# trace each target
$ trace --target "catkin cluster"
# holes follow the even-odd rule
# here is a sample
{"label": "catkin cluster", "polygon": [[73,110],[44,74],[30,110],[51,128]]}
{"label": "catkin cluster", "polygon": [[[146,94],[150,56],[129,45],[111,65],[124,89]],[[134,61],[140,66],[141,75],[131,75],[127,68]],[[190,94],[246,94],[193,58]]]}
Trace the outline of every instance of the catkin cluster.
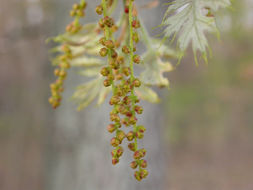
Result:
{"label": "catkin cluster", "polygon": [[[93,67],[93,69],[97,67],[101,68],[97,82],[104,77],[100,84],[103,82],[104,89],[111,88],[112,92],[109,103],[112,107],[110,114],[110,123],[107,127],[108,132],[113,134],[110,143],[113,148],[111,152],[112,158],[112,164],[116,166],[124,152],[122,145],[123,141],[127,141],[128,147],[132,154],[133,160],[129,166],[135,170],[134,175],[138,182],[147,177],[148,171],[146,170],[147,162],[144,158],[146,154],[146,149],[138,147],[138,140],[143,138],[146,129],[144,126],[137,124],[138,119],[137,115],[142,114],[143,108],[139,105],[140,99],[136,96],[135,89],[141,87],[141,80],[134,75],[134,64],[141,64],[141,58],[136,52],[136,46],[139,41],[138,30],[141,26],[137,16],[137,11],[133,3],[135,0],[123,0],[123,16],[120,23],[116,23],[111,16],[115,6],[115,0],[102,0],[101,4],[96,7],[96,13],[101,16],[97,25],[90,31],[95,32],[95,44],[92,43],[92,39],[86,37],[89,35],[83,36],[83,41],[79,43],[70,38],[84,35],[84,26],[79,23],[79,18],[85,15],[84,10],[86,7],[86,2],[81,0],[80,4],[74,4],[69,14],[75,19],[66,28],[66,35],[60,37],[62,45],[60,50],[61,54],[57,57],[55,63],[58,67],[54,72],[58,79],[50,85],[52,94],[49,100],[53,108],[57,108],[60,104],[62,98],[61,94],[63,91],[63,83],[67,75],[67,71],[71,66],[80,65],[80,63],[76,62],[76,58],[80,58],[83,53],[89,55],[90,53],[88,47],[102,47],[97,53],[103,58],[107,58],[106,64],[101,65],[99,60],[97,64],[92,63]],[[77,48],[85,50],[80,54]],[[90,59],[92,62],[98,59]],[[85,44],[90,42],[90,45]],[[86,56],[86,61],[89,61]]]}
{"label": "catkin cluster", "polygon": [[60,104],[62,99],[61,93],[64,91],[63,84],[63,83],[67,76],[67,68],[68,70],[71,66],[69,62],[72,58],[72,53],[68,45],[64,44],[63,46],[62,44],[61,51],[64,53],[57,58],[58,62],[57,61],[58,66],[59,67],[54,70],[54,74],[57,78],[58,77],[56,81],[54,83],[50,84],[51,92],[52,95],[51,96],[49,99],[49,103],[51,104],[54,109],[61,105]]}
{"label": "catkin cluster", "polygon": [[[145,169],[147,166],[147,161],[143,159],[147,150],[138,148],[137,140],[143,138],[145,130],[145,127],[141,125],[137,125],[137,114],[142,114],[143,110],[141,106],[137,105],[140,100],[135,94],[135,88],[141,87],[141,82],[138,78],[134,76],[134,64],[139,64],[141,60],[140,56],[136,54],[136,45],[139,41],[137,30],[140,26],[140,21],[139,23],[136,13],[134,16],[133,5],[133,0],[126,1],[125,6],[125,12],[128,24],[127,31],[128,35],[126,39],[130,39],[123,42],[126,44],[120,44],[115,40],[114,33],[118,30],[118,26],[116,26],[114,20],[108,14],[108,10],[110,7],[109,1],[105,0],[102,0],[102,3],[96,7],[97,14],[104,16],[99,21],[99,26],[104,33],[104,37],[101,38],[99,42],[103,46],[100,50],[101,57],[107,57],[109,64],[101,69],[101,75],[107,78],[104,81],[104,87],[112,87],[112,96],[109,102],[109,104],[114,107],[110,113],[110,119],[112,123],[107,126],[108,132],[115,134],[110,143],[114,148],[111,153],[112,157],[112,163],[113,165],[117,164],[124,151],[121,145],[124,139],[127,139],[129,148],[133,153],[133,160],[130,165],[133,169],[139,168],[134,173],[135,178],[139,181],[147,176],[149,172]],[[126,133],[125,133],[122,126],[123,126],[130,130]]]}
{"label": "catkin cluster", "polygon": [[[71,66],[70,62],[73,58],[73,55],[70,46],[66,43],[61,46],[61,50],[59,50],[63,53],[57,57],[56,63],[58,67],[54,70],[54,74],[57,78],[58,77],[56,81],[54,83],[50,84],[51,92],[51,97],[49,98],[49,102],[52,106],[54,109],[61,105],[60,104],[62,99],[61,93],[64,91],[63,84],[67,76],[67,71]],[[66,32],[70,34],[74,34],[81,30],[83,26],[79,23],[79,19],[80,17],[84,17],[85,15],[84,11],[87,5],[87,3],[83,0],[78,4],[74,4],[70,13],[71,16],[74,17],[74,21],[69,24],[66,28]]]}
{"label": "catkin cluster", "polygon": [[70,12],[70,16],[73,17],[74,17],[74,21],[69,24],[66,28],[66,31],[70,33],[74,34],[78,32],[82,29],[82,25],[79,23],[79,19],[80,17],[84,17],[85,16],[85,12],[84,11],[87,5],[88,4],[84,1],[86,0],[82,0],[79,5],[78,3],[77,5],[77,3],[73,5],[72,10]]}

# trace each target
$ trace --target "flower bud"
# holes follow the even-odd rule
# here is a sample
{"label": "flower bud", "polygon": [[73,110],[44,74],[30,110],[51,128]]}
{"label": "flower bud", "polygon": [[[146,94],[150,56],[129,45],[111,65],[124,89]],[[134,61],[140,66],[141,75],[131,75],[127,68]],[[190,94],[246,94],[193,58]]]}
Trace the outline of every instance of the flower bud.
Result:
{"label": "flower bud", "polygon": [[136,78],[135,80],[134,78],[133,85],[136,87],[140,87],[141,85],[141,81],[140,80]]}
{"label": "flower bud", "polygon": [[80,3],[80,5],[81,9],[85,9],[87,5],[87,2],[83,1]]}
{"label": "flower bud", "polygon": [[140,22],[137,20],[133,20],[132,23],[132,27],[136,29],[140,27]]}
{"label": "flower bud", "polygon": [[129,105],[131,102],[131,100],[129,96],[125,96],[123,99],[123,103],[127,105]]}
{"label": "flower bud", "polygon": [[140,172],[139,171],[135,171],[134,175],[137,180],[140,181],[141,181]]}
{"label": "flower bud", "polygon": [[54,98],[58,98],[59,96],[59,95],[58,91],[51,91],[52,95]]}
{"label": "flower bud", "polygon": [[112,122],[113,121],[116,122],[120,122],[120,117],[116,114],[111,114],[110,118]]}
{"label": "flower bud", "polygon": [[116,134],[117,139],[121,142],[122,142],[122,141],[125,137],[126,136],[124,132],[125,131],[119,130],[118,130]]}
{"label": "flower bud", "polygon": [[113,157],[117,157],[117,149],[115,149],[111,151],[111,156]]}
{"label": "flower bud", "polygon": [[123,89],[125,93],[127,93],[131,91],[131,89],[129,85],[128,84],[124,84],[126,85],[123,85]]}
{"label": "flower bud", "polygon": [[57,86],[62,86],[63,85],[63,81],[61,79],[57,79],[55,83]]}
{"label": "flower bud", "polygon": [[124,57],[122,56],[118,56],[117,61],[119,64],[123,65],[124,63]]}
{"label": "flower bud", "polygon": [[128,141],[132,141],[134,138],[134,133],[135,132],[131,131],[129,132],[128,132],[126,136],[128,140]]}
{"label": "flower bud", "polygon": [[142,148],[144,149],[140,149],[141,154],[142,152],[142,156],[143,158],[146,154],[146,149]]}
{"label": "flower bud", "polygon": [[143,155],[141,151],[137,150],[139,151],[135,151],[133,157],[135,159],[140,159],[142,156]]}
{"label": "flower bud", "polygon": [[75,10],[71,10],[69,13],[70,16],[72,17],[76,16],[76,12],[77,13]]}
{"label": "flower bud", "polygon": [[108,67],[103,67],[100,72],[102,76],[108,76],[110,73],[110,71]]}
{"label": "flower bud", "polygon": [[108,87],[112,85],[110,84],[112,84],[110,80],[106,79],[105,79],[103,83],[105,87]]}
{"label": "flower bud", "polygon": [[123,79],[123,75],[122,74],[118,74],[117,76],[116,74],[116,80],[122,80]]}
{"label": "flower bud", "polygon": [[108,27],[111,28],[114,24],[114,20],[108,16],[106,16],[103,20],[104,24]]}
{"label": "flower bud", "polygon": [[127,118],[123,118],[121,122],[122,124],[126,126],[126,127],[130,125],[129,123],[129,119]]}
{"label": "flower bud", "polygon": [[129,12],[129,7],[127,6],[126,5],[124,11],[127,15]]}
{"label": "flower bud", "polygon": [[113,74],[109,74],[107,77],[107,78],[109,81],[113,81],[115,78]]}
{"label": "flower bud", "polygon": [[113,49],[111,49],[111,57],[114,59],[116,59],[118,56],[117,52]]}
{"label": "flower bud", "polygon": [[119,108],[119,113],[121,113],[123,115],[128,111],[126,107],[124,105],[120,105]]}
{"label": "flower bud", "polygon": [[147,166],[147,161],[145,160],[140,160],[140,164],[141,168],[146,168]]}
{"label": "flower bud", "polygon": [[133,161],[130,163],[130,167],[133,169],[136,169],[138,165],[139,164],[135,161]]}
{"label": "flower bud", "polygon": [[59,69],[55,69],[54,72],[55,77],[56,76],[60,76],[60,70]]}
{"label": "flower bud", "polygon": [[[121,89],[117,89],[116,94],[120,97],[124,96],[123,95],[123,91]],[[116,78],[117,78],[117,77],[116,76]]]}
{"label": "flower bud", "polygon": [[53,96],[52,98],[51,96],[48,100],[50,104],[53,104],[54,100]]}
{"label": "flower bud", "polygon": [[116,70],[117,69],[119,69],[119,65],[120,67],[119,63],[114,60],[111,60],[109,63],[109,64],[112,68]]}
{"label": "flower bud", "polygon": [[99,27],[103,29],[105,26],[104,19],[100,19],[98,23]]}
{"label": "flower bud", "polygon": [[74,5],[73,3],[72,9],[74,10],[78,10],[80,7],[80,5],[76,3]]}
{"label": "flower bud", "polygon": [[129,118],[129,123],[132,125],[136,124],[137,120],[138,119],[134,116],[133,116]]}
{"label": "flower bud", "polygon": [[67,75],[67,72],[65,70],[61,70],[59,73],[59,76],[63,79],[65,79]]}
{"label": "flower bud", "polygon": [[119,159],[117,158],[112,158],[112,164],[115,165],[119,162]]}
{"label": "flower bud", "polygon": [[124,114],[128,117],[132,117],[133,115],[134,114],[130,111],[129,111]]}
{"label": "flower bud", "polygon": [[114,44],[115,43],[111,40],[106,40],[105,43],[104,43],[107,48],[111,49],[115,47]]}
{"label": "flower bud", "polygon": [[77,16],[82,17],[86,16],[85,15],[84,11],[82,10],[78,10],[77,12]]}
{"label": "flower bud", "polygon": [[125,44],[122,48],[122,52],[126,54],[129,54],[130,52],[129,46],[128,48]]}
{"label": "flower bud", "polygon": [[119,139],[118,139],[114,137],[110,140],[112,141],[110,143],[113,147],[117,147],[120,143]]}
{"label": "flower bud", "polygon": [[124,150],[123,149],[120,145],[116,152],[116,155],[119,157],[121,157],[123,153]]}
{"label": "flower bud", "polygon": [[103,13],[103,9],[102,5],[98,5],[96,8],[96,12],[98,15],[102,15]]}
{"label": "flower bud", "polygon": [[144,134],[138,131],[139,132],[135,132],[137,133],[135,134],[138,139],[142,139],[144,136]]}
{"label": "flower bud", "polygon": [[119,103],[120,102],[120,98],[117,96],[112,96],[110,102],[111,105],[115,105]]}
{"label": "flower bud", "polygon": [[130,68],[129,67],[125,67],[122,69],[122,73],[126,76],[129,76],[130,74]]}
{"label": "flower bud", "polygon": [[60,102],[56,101],[55,101],[52,106],[53,106],[54,110],[55,109],[60,106]]}
{"label": "flower bud", "polygon": [[128,147],[131,151],[135,151],[136,150],[135,143],[130,143],[129,142]]}
{"label": "flower bud", "polygon": [[62,62],[60,65],[61,68],[69,69],[71,67],[70,63],[65,61],[66,62]]}
{"label": "flower bud", "polygon": [[104,37],[100,38],[99,42],[101,42],[99,43],[105,46],[105,43],[106,39],[107,38]]}
{"label": "flower bud", "polygon": [[138,131],[142,133],[144,133],[146,130],[147,129],[143,126],[141,125],[137,127]]}
{"label": "flower bud", "polygon": [[101,57],[103,57],[107,56],[108,52],[108,49],[106,48],[101,48],[99,53]]}
{"label": "flower bud", "polygon": [[141,61],[141,59],[139,55],[134,55],[133,58],[134,63],[139,64]]}
{"label": "flower bud", "polygon": [[135,103],[139,103],[140,101],[140,99],[138,97],[136,100],[135,98]]}
{"label": "flower bud", "polygon": [[142,169],[144,170],[141,170],[139,174],[140,174],[140,178],[143,179],[147,177],[148,175],[148,171],[146,169]]}
{"label": "flower bud", "polygon": [[135,108],[134,108],[136,113],[138,114],[142,114],[143,110],[144,109],[140,106],[135,106]]}
{"label": "flower bud", "polygon": [[58,89],[60,87],[54,83],[50,84],[51,91],[52,89],[53,91]]}
{"label": "flower bud", "polygon": [[118,128],[113,124],[109,124],[107,127],[107,131],[111,133],[112,133]]}

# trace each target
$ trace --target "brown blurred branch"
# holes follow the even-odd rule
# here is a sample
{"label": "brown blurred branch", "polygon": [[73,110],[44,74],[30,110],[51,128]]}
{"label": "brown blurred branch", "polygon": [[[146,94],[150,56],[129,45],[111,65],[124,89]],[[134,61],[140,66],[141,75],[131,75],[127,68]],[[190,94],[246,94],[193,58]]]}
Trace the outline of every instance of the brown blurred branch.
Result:
{"label": "brown blurred branch", "polygon": [[159,0],[154,0],[150,2],[141,6],[140,8],[143,9],[151,9],[156,7],[160,4]]}

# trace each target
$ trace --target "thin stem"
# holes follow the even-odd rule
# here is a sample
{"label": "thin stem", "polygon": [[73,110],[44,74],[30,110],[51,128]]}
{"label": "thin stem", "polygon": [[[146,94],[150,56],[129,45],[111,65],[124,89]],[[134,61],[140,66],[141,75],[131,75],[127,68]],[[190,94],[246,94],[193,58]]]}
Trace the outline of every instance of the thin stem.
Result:
{"label": "thin stem", "polygon": [[[107,5],[106,0],[102,0],[103,13],[104,17],[108,16],[107,9]],[[111,35],[111,34],[110,30],[108,26],[105,26],[105,36],[106,40],[109,40]],[[110,62],[112,53],[111,49],[107,49],[109,50],[108,55],[108,63]],[[112,91],[114,95],[116,91],[116,90],[113,80],[112,83]],[[113,72],[111,68],[110,69],[110,73],[112,74]]]}
{"label": "thin stem", "polygon": [[[134,53],[133,48],[134,50],[133,37],[133,28],[132,24],[133,20],[133,1],[131,0],[129,0],[129,39],[130,57],[130,66],[131,74],[130,78],[131,84],[133,83],[134,79],[134,65],[133,61]],[[134,85],[131,91],[132,103],[132,113],[135,118],[135,112],[134,108],[135,104]],[[137,138],[135,135],[134,139],[135,143],[135,148],[137,151],[138,147],[137,142]],[[135,123],[133,126],[133,131],[135,132],[137,131],[137,127]]]}
{"label": "thin stem", "polygon": [[132,12],[133,8],[133,4],[132,0],[129,0],[129,33],[130,37],[129,38],[130,54],[130,61],[131,77],[131,81],[132,83],[134,79],[134,75],[133,60],[133,47],[134,49],[133,40],[133,29],[132,25],[133,19]]}
{"label": "thin stem", "polygon": [[[106,0],[102,0],[103,12],[104,17],[108,16],[107,13],[107,7]],[[106,40],[108,40],[110,36],[109,35],[109,30],[107,26],[105,26],[105,34]]]}

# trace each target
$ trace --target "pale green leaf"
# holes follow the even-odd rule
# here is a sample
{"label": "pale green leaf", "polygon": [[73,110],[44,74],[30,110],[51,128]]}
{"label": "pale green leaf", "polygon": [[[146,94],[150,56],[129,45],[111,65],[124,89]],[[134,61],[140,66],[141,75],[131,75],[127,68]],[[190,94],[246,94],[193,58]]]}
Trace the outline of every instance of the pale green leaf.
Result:
{"label": "pale green leaf", "polygon": [[135,89],[135,91],[138,97],[143,100],[148,101],[152,103],[158,103],[160,100],[156,92],[154,91],[150,88],[145,85],[141,85],[141,87]]}
{"label": "pale green leaf", "polygon": [[140,74],[140,78],[143,83],[147,85],[157,86],[161,87],[168,86],[169,84],[169,80],[162,75],[166,72],[169,72],[173,70],[173,67],[170,62],[163,62],[159,56],[157,56],[157,54],[153,52],[147,52],[144,56],[143,60],[145,64],[143,65],[144,67],[144,71]]}
{"label": "pale green leaf", "polygon": [[109,87],[104,87],[102,84],[101,88],[97,102],[97,105],[101,105],[105,100],[107,96],[111,90],[111,88]]}
{"label": "pale green leaf", "polygon": [[77,108],[79,111],[88,106],[98,95],[100,91],[101,84],[101,80],[100,77],[82,85],[78,86],[76,91],[75,92],[72,97],[77,103],[78,104],[78,108]]}
{"label": "pale green leaf", "polygon": [[90,77],[100,76],[100,73],[101,67],[94,67],[92,68],[87,68],[80,71],[78,71],[78,74],[82,76],[89,77]]}
{"label": "pale green leaf", "polygon": [[102,60],[98,58],[95,58],[83,56],[81,57],[76,58],[73,60],[71,60],[71,66],[82,67],[100,66],[104,63],[103,62]]}
{"label": "pale green leaf", "polygon": [[219,8],[223,8],[230,5],[230,0],[175,0],[169,6],[165,14],[165,17],[162,23],[163,26],[166,26],[165,31],[165,37],[169,38],[178,35],[177,43],[180,51],[184,52],[191,42],[192,43],[192,47],[196,60],[196,55],[197,51],[201,52],[204,59],[207,61],[207,57],[208,43],[205,32],[218,32],[215,21],[214,17],[208,16],[206,11],[211,10],[212,13],[216,12]]}

